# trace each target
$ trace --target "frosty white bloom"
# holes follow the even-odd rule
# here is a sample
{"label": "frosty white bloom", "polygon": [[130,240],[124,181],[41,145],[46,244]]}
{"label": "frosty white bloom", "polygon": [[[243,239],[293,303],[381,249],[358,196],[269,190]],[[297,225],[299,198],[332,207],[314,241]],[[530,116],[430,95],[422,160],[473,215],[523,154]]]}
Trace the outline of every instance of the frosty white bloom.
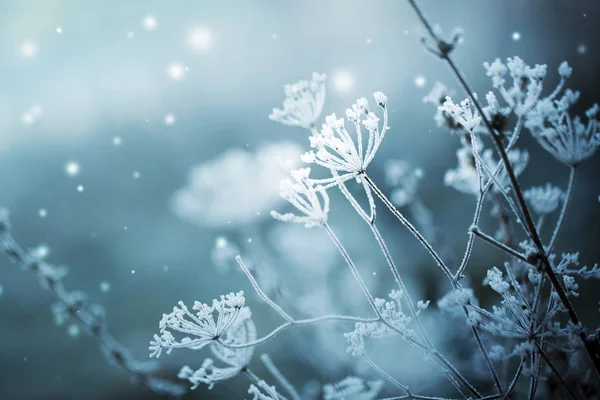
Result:
{"label": "frosty white bloom", "polygon": [[539,102],[533,111],[529,113],[525,125],[532,133],[545,150],[552,154],[559,161],[567,165],[576,166],[595,154],[599,144],[597,136],[600,132],[597,118],[599,108],[596,103],[586,112],[587,124],[584,124],[579,116],[572,118],[568,111],[575,104],[579,97],[579,93],[567,89],[561,99],[555,100],[545,99]]}
{"label": "frosty white bloom", "polygon": [[[389,300],[378,298],[375,299],[375,306],[378,312],[381,316],[388,324],[393,326],[397,331],[401,331],[406,336],[413,336],[414,332],[408,327],[412,319],[403,312],[401,303],[404,295],[402,291],[394,290],[389,293]],[[382,322],[372,322],[366,323],[360,322],[355,324],[355,330],[344,335],[351,344],[347,351],[354,353],[360,354],[360,344],[358,335],[376,338],[381,338],[389,336],[395,333],[390,327]]]}
{"label": "frosty white bloom", "polygon": [[[219,300],[213,299],[212,307],[205,303],[195,302],[193,309],[196,313],[190,312],[183,302],[179,301],[179,307],[174,307],[172,312],[164,315],[159,323],[160,335],[154,335],[154,340],[150,342],[150,357],[159,357],[165,348],[168,355],[175,348],[188,348],[194,350],[200,349],[223,338],[236,321],[245,303],[243,290],[235,294],[231,293],[223,297]],[[179,332],[193,337],[186,336],[178,340],[172,332]],[[215,312],[217,315],[216,322],[214,316]]]}
{"label": "frosty white bloom", "polygon": [[461,288],[452,290],[442,297],[437,303],[438,307],[443,311],[453,315],[463,315],[462,307],[468,304],[472,304],[477,305],[478,303],[476,298],[474,297],[473,290],[469,288]]}
{"label": "frosty white bloom", "polygon": [[[457,150],[458,167],[447,171],[444,177],[444,181],[445,185],[450,186],[459,191],[469,194],[477,195],[479,191],[479,180],[477,173],[475,162],[471,149],[464,147]],[[527,166],[529,159],[528,151],[515,149],[507,154],[509,161],[512,166],[516,176],[520,175]],[[493,156],[493,150],[487,149],[481,153],[482,160],[491,172],[496,170],[497,163]],[[504,167],[495,177],[496,181],[500,183],[505,189],[509,184],[509,177]],[[484,182],[490,177],[484,170]],[[495,184],[493,190],[499,190]]]}
{"label": "frosty white bloom", "polygon": [[278,142],[260,147],[255,153],[239,149],[231,149],[215,159],[196,166],[190,170],[187,185],[174,194],[170,204],[171,211],[181,219],[203,226],[218,227],[236,226],[249,224],[268,215],[269,210],[281,202],[279,195],[280,181],[286,177],[286,170],[280,166],[282,161],[290,160],[292,168],[297,164],[292,161],[299,160],[300,147],[293,142]]}
{"label": "frosty white bloom", "polygon": [[325,75],[314,72],[311,81],[303,80],[296,83],[285,85],[284,89],[286,97],[283,103],[283,109],[273,108],[272,112],[269,116],[270,119],[281,123],[287,125],[299,126],[305,128],[312,128],[320,116],[322,111],[325,99]]}
{"label": "frosty white bloom", "polygon": [[[511,109],[518,115],[523,115],[534,106],[540,97],[542,89],[542,81],[546,74],[547,67],[544,65],[536,65],[533,67],[526,65],[523,60],[518,57],[507,58],[506,66],[498,58],[492,63],[484,63],[488,76],[492,78],[493,87],[498,90]],[[512,86],[508,88],[505,87],[507,73],[512,79]]]}
{"label": "frosty white bloom", "polygon": [[265,381],[261,380],[259,383],[261,387],[266,393],[266,394],[261,391],[258,387],[253,384],[251,384],[247,393],[253,395],[252,400],[277,400],[280,398],[275,394],[277,394],[275,386],[268,386]]}
{"label": "frosty white bloom", "polygon": [[[329,115],[319,134],[310,138],[311,147],[316,149],[316,154],[313,150],[301,156],[304,163],[315,163],[342,175],[333,178],[320,181],[324,183],[337,183],[358,177],[363,174],[375,155],[388,129],[387,120],[387,98],[382,92],[375,92],[374,97],[379,107],[383,109],[384,118],[383,125],[379,130],[379,119],[375,113],[369,111],[368,104],[366,98],[360,98],[351,108],[346,110],[347,119],[354,124],[357,137],[355,141],[345,127],[343,118],[338,119],[335,114]],[[368,131],[368,139],[366,149],[363,149],[363,126]]]}
{"label": "frosty white bloom", "polygon": [[[217,383],[237,376],[241,371],[249,365],[254,351],[254,347],[232,349],[213,342],[210,347],[212,352],[216,358],[228,366],[221,368],[216,366],[214,360],[210,358],[206,358],[199,369],[195,371],[188,366],[182,367],[178,375],[179,378],[189,380],[192,385],[191,389],[194,390],[202,383],[207,384],[210,390]],[[224,334],[220,340],[225,343],[232,345],[237,345],[247,343],[256,340],[256,328],[251,318],[251,314],[248,308],[243,307],[232,327]]]}
{"label": "frosty white bloom", "polygon": [[379,380],[375,381],[365,381],[357,377],[350,376],[337,383],[323,385],[323,396],[324,400],[370,400],[375,399],[383,387],[383,382]]}
{"label": "frosty white bloom", "polygon": [[529,202],[533,210],[539,215],[546,215],[551,213],[556,210],[560,203],[564,198],[564,193],[560,188],[553,186],[547,182],[545,186],[537,187],[533,187],[525,191],[524,194],[525,199]]}
{"label": "frosty white bloom", "polygon": [[453,102],[449,96],[447,96],[443,104],[438,108],[442,111],[445,111],[450,115],[461,125],[471,132],[481,121],[481,117],[471,103],[470,99],[465,99],[458,105]]}
{"label": "frosty white bloom", "polygon": [[429,94],[423,98],[423,102],[431,104],[436,107],[436,112],[434,119],[438,127],[447,129],[452,133],[463,131],[462,126],[456,122],[455,118],[439,107],[445,103],[447,97],[453,94],[445,85],[440,82],[436,82],[433,86]]}
{"label": "frosty white bloom", "polygon": [[310,171],[310,167],[297,170],[291,170],[290,172],[292,179],[286,179],[281,182],[281,196],[296,208],[303,214],[299,216],[291,213],[281,214],[275,211],[271,211],[271,214],[274,218],[284,222],[291,222],[304,224],[307,227],[313,227],[322,225],[326,223],[329,210],[329,197],[322,186],[315,186],[315,183],[309,179]]}
{"label": "frosty white bloom", "polygon": [[510,287],[509,283],[503,280],[503,275],[501,271],[497,267],[493,267],[493,268],[487,271],[487,279],[488,283],[493,290],[501,294],[506,293]]}
{"label": "frosty white bloom", "polygon": [[401,207],[405,206],[413,202],[417,194],[420,182],[423,176],[423,171],[419,168],[413,168],[407,161],[401,160],[396,160],[392,159],[387,161],[384,165],[384,170],[386,182],[389,186],[394,187],[390,197],[391,200],[396,206]]}
{"label": "frosty white bloom", "polygon": [[578,292],[579,287],[574,278],[570,276],[566,275],[563,276],[563,281],[566,289],[569,294],[577,297],[578,296]]}

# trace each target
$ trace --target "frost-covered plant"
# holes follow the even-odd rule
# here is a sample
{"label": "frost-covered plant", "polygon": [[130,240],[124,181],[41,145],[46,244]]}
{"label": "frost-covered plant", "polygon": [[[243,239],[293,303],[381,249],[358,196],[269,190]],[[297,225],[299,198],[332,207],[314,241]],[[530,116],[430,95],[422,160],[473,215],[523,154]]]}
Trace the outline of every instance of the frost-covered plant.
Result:
{"label": "frost-covered plant", "polygon": [[270,119],[286,125],[298,126],[304,128],[312,128],[320,116],[325,102],[325,88],[324,84],[325,78],[325,74],[321,74],[314,72],[311,81],[305,80],[301,80],[297,83],[285,85],[284,89],[286,97],[283,103],[283,109],[273,108],[272,112],[269,116]]}
{"label": "frost-covered plant", "polygon": [[105,310],[101,305],[87,302],[87,293],[80,291],[69,291],[63,284],[63,280],[67,274],[67,268],[63,266],[56,266],[44,260],[37,248],[30,250],[25,250],[16,242],[11,233],[11,227],[8,210],[0,207],[0,242],[2,249],[12,261],[21,266],[23,270],[32,274],[38,281],[41,287],[49,292],[56,298],[51,307],[55,322],[60,326],[68,320],[72,320],[79,324],[86,332],[97,340],[108,362],[123,369],[142,385],[159,395],[174,398],[178,397],[185,393],[185,389],[180,385],[164,379],[157,376],[158,366],[155,362],[142,362],[135,359],[129,350],[117,341],[112,335],[108,329]]}

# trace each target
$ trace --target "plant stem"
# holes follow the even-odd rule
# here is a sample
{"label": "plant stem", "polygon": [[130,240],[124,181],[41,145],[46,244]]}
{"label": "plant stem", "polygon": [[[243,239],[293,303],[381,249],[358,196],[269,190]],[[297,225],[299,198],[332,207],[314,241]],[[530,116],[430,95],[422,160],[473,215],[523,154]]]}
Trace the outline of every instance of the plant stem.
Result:
{"label": "plant stem", "polygon": [[564,221],[572,199],[573,191],[575,183],[576,175],[576,167],[571,166],[567,190],[566,191],[566,195],[563,201],[563,205],[557,222],[551,238],[550,243],[547,250],[548,253],[552,253],[557,241],[560,232],[563,226]]}

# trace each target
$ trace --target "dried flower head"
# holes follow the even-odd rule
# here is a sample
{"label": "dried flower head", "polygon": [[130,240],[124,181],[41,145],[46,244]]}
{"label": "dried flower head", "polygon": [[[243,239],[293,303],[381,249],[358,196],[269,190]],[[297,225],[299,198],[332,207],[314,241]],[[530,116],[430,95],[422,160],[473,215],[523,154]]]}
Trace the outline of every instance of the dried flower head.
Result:
{"label": "dried flower head", "polygon": [[558,100],[545,99],[539,102],[533,111],[528,114],[525,125],[542,146],[546,150],[562,163],[572,166],[576,166],[594,155],[600,143],[597,138],[600,132],[597,118],[599,108],[596,103],[586,112],[587,124],[584,124],[579,116],[572,118],[568,110],[575,104],[579,97],[579,93],[567,89],[563,96]]}
{"label": "dried flower head", "polygon": [[533,210],[539,215],[546,215],[551,213],[557,209],[564,197],[564,193],[560,188],[553,186],[547,182],[545,186],[533,187],[525,191],[524,194],[525,199],[529,202]]}
{"label": "dried flower head", "polygon": [[269,116],[270,119],[281,123],[287,125],[299,126],[305,128],[312,128],[321,115],[325,99],[325,75],[314,72],[311,81],[301,80],[297,83],[285,85],[284,88],[286,97],[283,102],[283,109],[274,108]]}
{"label": "dried flower head", "polygon": [[[174,307],[172,312],[164,315],[159,323],[160,335],[154,335],[154,340],[150,342],[150,357],[159,358],[164,348],[168,354],[175,348],[188,348],[194,350],[198,350],[223,338],[236,321],[243,308],[245,301],[243,291],[222,296],[220,300],[214,299],[211,306],[205,303],[195,302],[193,309],[195,313],[190,312],[183,302],[179,301],[179,307]],[[191,336],[184,336],[178,341],[173,332]],[[215,322],[215,312],[217,317]]]}
{"label": "dried flower head", "polygon": [[[356,139],[346,130],[343,118],[338,119],[335,114],[326,117],[326,121],[321,130],[318,134],[310,138],[311,147],[317,151],[310,151],[302,156],[302,160],[306,163],[315,163],[340,174],[329,179],[321,180],[323,184],[334,184],[355,178],[364,173],[366,169],[374,157],[388,129],[387,98],[382,92],[375,92],[374,97],[376,102],[383,111],[383,126],[379,129],[379,119],[375,113],[369,111],[368,103],[365,98],[361,98],[350,108],[346,110],[347,120],[354,124],[356,133]],[[363,126],[367,131],[367,144],[365,149],[363,142]]]}
{"label": "dried flower head", "polygon": [[319,185],[315,185],[314,181],[309,179],[310,171],[310,167],[297,170],[291,170],[290,173],[293,180],[286,179],[281,182],[281,196],[302,213],[304,215],[296,215],[291,213],[281,214],[275,211],[271,211],[271,214],[274,218],[284,222],[291,222],[304,224],[307,227],[311,227],[320,226],[327,222],[327,218],[329,210],[329,197],[323,187]]}
{"label": "dried flower head", "polygon": [[[217,367],[213,359],[206,358],[199,369],[194,370],[188,366],[182,367],[178,375],[179,378],[186,379],[192,383],[191,390],[196,389],[200,383],[207,384],[210,390],[217,383],[237,376],[241,371],[249,365],[254,352],[254,347],[237,348],[235,349],[229,348],[219,343],[214,342],[210,344],[210,348],[215,357],[227,365],[226,367]],[[244,306],[230,329],[221,337],[220,342],[230,345],[236,345],[248,343],[256,340],[256,329],[251,317],[250,309]]]}

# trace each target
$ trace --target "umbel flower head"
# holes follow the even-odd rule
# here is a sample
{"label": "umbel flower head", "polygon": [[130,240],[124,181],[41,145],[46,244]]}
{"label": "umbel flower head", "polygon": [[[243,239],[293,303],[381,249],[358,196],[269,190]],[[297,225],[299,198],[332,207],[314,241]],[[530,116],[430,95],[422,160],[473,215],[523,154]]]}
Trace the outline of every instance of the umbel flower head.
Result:
{"label": "umbel flower head", "polygon": [[301,80],[297,83],[285,85],[284,88],[286,97],[283,103],[283,109],[273,108],[272,112],[269,116],[270,119],[281,123],[285,125],[299,126],[308,129],[313,127],[315,123],[321,115],[325,99],[325,75],[314,72],[311,81]]}
{"label": "umbel flower head", "polygon": [[[220,300],[214,299],[212,305],[196,302],[192,308],[196,313],[192,313],[181,300],[178,307],[174,307],[172,312],[164,315],[159,323],[160,335],[154,335],[154,340],[150,342],[150,357],[159,358],[164,348],[168,354],[175,348],[188,348],[194,350],[198,350],[223,338],[235,323],[244,306],[245,300],[243,291],[222,296]],[[174,336],[173,332],[186,335],[179,340]],[[215,322],[215,312],[217,317]]]}
{"label": "umbel flower head", "polygon": [[559,204],[564,198],[564,193],[560,188],[553,186],[548,182],[545,186],[533,187],[525,191],[524,194],[525,199],[529,202],[533,210],[539,215],[546,215],[551,213],[558,208]]}
{"label": "umbel flower head", "polygon": [[291,222],[304,224],[307,227],[313,227],[322,225],[327,222],[327,218],[329,210],[329,197],[323,187],[319,185],[315,186],[315,182],[309,179],[310,171],[310,167],[297,170],[290,170],[291,179],[286,179],[281,182],[281,196],[301,212],[302,215],[296,215],[291,213],[281,214],[275,211],[271,211],[271,214],[274,218],[284,222]]}
{"label": "umbel flower head", "polygon": [[482,118],[471,103],[470,99],[466,99],[457,104],[454,103],[449,96],[447,96],[444,103],[439,108],[439,110],[447,113],[455,119],[462,126],[469,131],[473,131],[477,125],[481,122]]}
{"label": "umbel flower head", "polygon": [[[457,150],[458,167],[447,171],[444,177],[444,182],[446,186],[450,186],[459,191],[464,193],[476,195],[479,193],[479,180],[473,155],[472,150],[466,147],[463,147]],[[521,174],[527,166],[529,159],[529,154],[526,150],[513,149],[507,153],[509,161],[512,166],[514,171],[517,176]],[[495,171],[497,163],[493,157],[493,151],[490,149],[486,149],[481,152],[481,159],[490,171]],[[506,170],[503,168],[495,177],[496,182],[500,183],[504,188],[508,188],[509,180]],[[483,171],[484,184],[490,176]],[[499,190],[498,185],[494,185],[493,190]]]}
{"label": "umbel flower head", "polygon": [[189,172],[187,185],[176,192],[170,202],[170,208],[175,215],[183,220],[202,226],[225,228],[247,225],[266,217],[271,209],[281,202],[279,195],[279,183],[286,175],[286,170],[280,167],[283,160],[294,160],[298,162],[302,149],[296,143],[286,141],[266,144],[260,147],[254,152],[243,149],[231,148],[214,159],[192,167]]}
{"label": "umbel flower head", "polygon": [[[217,383],[237,376],[241,371],[249,365],[254,352],[254,347],[249,347],[232,349],[218,343],[214,342],[210,344],[210,349],[217,360],[219,360],[226,364],[226,367],[217,367],[213,358],[206,358],[199,369],[194,370],[187,365],[181,368],[178,377],[182,379],[186,379],[192,383],[192,390],[196,389],[201,383],[207,384],[210,390]],[[223,335],[220,341],[228,345],[238,345],[256,341],[256,328],[251,318],[251,314],[248,307],[243,307],[240,312],[231,328]]]}
{"label": "umbel flower head", "polygon": [[[311,147],[317,152],[311,151],[302,155],[302,160],[306,163],[314,163],[334,171],[337,175],[332,178],[323,180],[319,182],[336,184],[359,176],[363,174],[375,155],[388,129],[387,98],[383,93],[377,91],[374,95],[376,103],[383,111],[383,125],[380,130],[378,116],[369,110],[368,102],[365,98],[361,98],[350,108],[346,110],[347,119],[354,125],[356,133],[356,141],[345,127],[345,123],[343,118],[338,119],[335,114],[329,115],[318,134],[310,138]],[[364,149],[363,134],[367,134],[367,143]],[[363,133],[363,128],[368,131]]]}
{"label": "umbel flower head", "polygon": [[[521,116],[528,112],[536,103],[540,97],[542,90],[542,82],[546,74],[547,69],[546,65],[536,65],[533,67],[526,65],[524,61],[518,57],[508,58],[506,64],[503,63],[498,59],[491,63],[484,62],[484,66],[487,71],[487,76],[491,77],[493,86],[500,93],[504,100],[515,113],[517,115]],[[512,79],[512,86],[506,87],[506,79],[507,73]],[[570,74],[563,68],[558,71],[561,72],[561,77],[566,78]],[[562,85],[563,81],[560,82],[558,90]],[[565,64],[568,69],[568,64]]]}
{"label": "umbel flower head", "polygon": [[383,387],[383,382],[379,380],[373,381],[365,381],[359,377],[350,376],[337,383],[325,384],[323,387],[323,398],[326,400],[340,400],[344,399],[367,400],[375,399]]}
{"label": "umbel flower head", "polygon": [[597,136],[600,132],[597,118],[599,108],[596,103],[586,112],[587,124],[583,123],[579,116],[572,118],[569,113],[569,109],[575,104],[579,97],[579,93],[567,89],[563,96],[558,100],[545,99],[539,102],[533,111],[528,114],[525,124],[544,149],[550,153],[558,160],[567,165],[576,166],[594,155],[600,143]]}

